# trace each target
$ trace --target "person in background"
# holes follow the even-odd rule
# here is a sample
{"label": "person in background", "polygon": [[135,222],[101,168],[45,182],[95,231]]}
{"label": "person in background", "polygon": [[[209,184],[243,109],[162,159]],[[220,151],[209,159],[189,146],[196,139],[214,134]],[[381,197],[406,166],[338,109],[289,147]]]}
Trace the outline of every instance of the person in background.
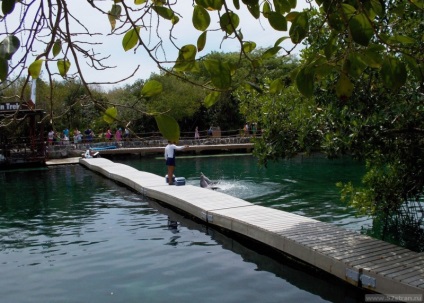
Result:
{"label": "person in background", "polygon": [[68,135],[67,137],[64,133],[63,135],[62,142],[63,145],[68,145],[70,141]]}
{"label": "person in background", "polygon": [[243,129],[244,131],[245,136],[248,136],[249,134],[249,127],[248,123],[246,123]]}
{"label": "person in background", "polygon": [[61,134],[60,132],[55,132],[54,135],[53,141],[55,145],[60,145],[62,141]]}
{"label": "person in background", "polygon": [[122,129],[120,128],[118,128],[115,134],[115,139],[118,143],[119,142],[122,140]]}
{"label": "person in background", "polygon": [[77,142],[80,143],[82,142],[82,135],[81,131],[80,131],[77,129],[76,128]]}
{"label": "person in background", "polygon": [[79,132],[77,128],[75,128],[73,132],[73,140],[74,144],[77,144],[78,142],[78,134]]}
{"label": "person in background", "polygon": [[173,185],[173,177],[175,169],[176,164],[175,163],[175,151],[178,150],[182,150],[190,146],[187,145],[183,146],[178,146],[174,144],[176,143],[172,141],[168,141],[168,143],[166,147],[165,148],[164,154],[166,162],[167,168],[168,183],[169,185]]}
{"label": "person in background", "polygon": [[105,138],[108,140],[111,140],[112,136],[112,132],[111,132],[110,128],[108,128],[105,134]]}
{"label": "person in background", "polygon": [[129,129],[126,127],[124,130],[124,139],[127,140],[129,139],[130,133]]}
{"label": "person in background", "polygon": [[69,142],[69,129],[67,128],[66,127],[63,131],[63,138],[64,140],[68,140]]}
{"label": "person in background", "polygon": [[91,129],[89,128],[84,131],[86,142],[87,142],[91,143],[93,139],[93,133]]}
{"label": "person in background", "polygon": [[199,130],[198,132],[198,128],[196,125],[195,132],[195,139],[198,140],[200,139]]}
{"label": "person in background", "polygon": [[48,133],[48,145],[52,145],[54,140],[54,132],[52,128]]}

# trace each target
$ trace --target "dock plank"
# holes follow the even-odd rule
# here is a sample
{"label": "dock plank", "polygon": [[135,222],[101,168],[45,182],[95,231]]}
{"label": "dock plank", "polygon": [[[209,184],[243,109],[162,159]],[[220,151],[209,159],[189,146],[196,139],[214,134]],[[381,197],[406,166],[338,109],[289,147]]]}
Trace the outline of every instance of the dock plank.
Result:
{"label": "dock plank", "polygon": [[406,267],[409,263],[413,263],[418,262],[417,256],[416,252],[408,251],[401,254],[386,258],[377,262],[375,261],[373,262],[363,263],[360,265],[364,268],[375,271],[383,275],[386,271],[396,270],[397,267]]}
{"label": "dock plank", "polygon": [[[131,188],[150,198],[155,199],[182,210],[210,224],[232,231],[261,242],[323,270],[349,283],[358,286],[360,279],[365,278],[362,283],[362,287],[381,293],[403,293],[424,294],[424,255],[410,251],[404,248],[326,223],[309,218],[275,209],[252,204],[243,200],[220,192],[189,185],[181,186],[169,186],[162,177],[150,173],[139,171],[128,166],[110,161],[102,158],[80,159],[79,163],[94,171]],[[353,275],[348,275],[348,271],[357,273],[358,279]]]}

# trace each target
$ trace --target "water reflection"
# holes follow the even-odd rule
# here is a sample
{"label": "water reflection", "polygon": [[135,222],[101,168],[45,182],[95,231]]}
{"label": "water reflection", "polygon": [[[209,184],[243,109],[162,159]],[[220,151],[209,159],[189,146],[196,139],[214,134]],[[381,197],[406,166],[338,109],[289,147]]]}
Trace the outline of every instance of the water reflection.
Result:
{"label": "water reflection", "polygon": [[0,296],[4,302],[36,303],[41,302],[166,302],[170,300],[174,302],[290,302],[296,300],[302,302],[361,302],[361,292],[327,277],[321,277],[312,272],[306,271],[282,256],[273,257],[256,245],[228,236],[146,199],[138,194],[77,165],[53,168],[48,171],[13,175],[0,173],[0,180],[9,190],[0,192],[0,263],[2,268]]}
{"label": "water reflection", "polygon": [[[325,273],[302,264],[261,244],[250,241],[231,233],[228,236],[210,227],[197,223],[181,214],[175,212],[157,202],[151,201],[150,205],[161,212],[168,215],[168,222],[174,222],[173,225],[183,225],[190,229],[200,230],[210,237],[223,248],[233,252],[241,256],[244,262],[250,263],[255,265],[254,270],[258,272],[262,271],[271,273],[302,290],[316,295],[331,302],[363,302],[364,298],[365,292],[344,283]],[[202,243],[193,243],[190,245],[198,245],[203,246],[208,244]],[[174,236],[173,240],[178,241]]]}

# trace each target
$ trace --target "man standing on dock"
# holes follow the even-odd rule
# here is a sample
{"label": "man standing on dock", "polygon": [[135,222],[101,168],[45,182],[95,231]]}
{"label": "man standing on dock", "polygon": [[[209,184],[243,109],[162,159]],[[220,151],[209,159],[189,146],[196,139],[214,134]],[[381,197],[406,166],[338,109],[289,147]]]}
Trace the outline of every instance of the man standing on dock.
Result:
{"label": "man standing on dock", "polygon": [[167,168],[168,183],[169,185],[173,185],[173,176],[175,168],[175,151],[178,150],[182,150],[190,146],[187,145],[183,146],[179,146],[175,145],[175,142],[169,141],[166,147],[165,148],[165,152],[164,154],[166,162]]}

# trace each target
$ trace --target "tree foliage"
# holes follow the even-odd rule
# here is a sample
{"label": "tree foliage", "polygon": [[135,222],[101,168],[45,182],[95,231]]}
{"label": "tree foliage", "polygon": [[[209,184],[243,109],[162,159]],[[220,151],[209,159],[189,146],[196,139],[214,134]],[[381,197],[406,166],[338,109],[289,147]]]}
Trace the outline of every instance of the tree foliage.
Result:
{"label": "tree foliage", "polygon": [[[364,2],[319,0],[312,3],[310,7],[303,10],[298,8],[299,4],[295,0],[250,1],[195,0],[189,13],[181,2],[151,1],[110,1],[110,10],[105,10],[103,4],[93,0],[87,0],[93,11],[109,21],[111,30],[109,36],[121,36],[123,51],[139,51],[143,49],[161,70],[193,83],[188,76],[205,68],[209,75],[203,82],[195,81],[198,85],[214,92],[234,89],[233,75],[243,58],[249,61],[252,72],[266,59],[277,54],[289,55],[296,46],[304,42],[310,45],[310,53],[293,75],[294,83],[303,95],[311,97],[321,78],[331,73],[337,77],[335,93],[340,98],[348,98],[358,86],[354,80],[367,68],[375,69],[386,88],[396,90],[404,85],[408,76],[419,82],[423,81],[422,38],[417,33],[422,24],[416,22],[407,24],[410,20],[418,20],[423,12],[422,0],[408,1],[390,1],[368,0]],[[91,24],[81,24],[76,13],[72,12],[65,0],[47,1],[28,1],[2,0],[3,22],[6,26],[0,42],[0,74],[4,85],[25,74],[34,79],[39,77],[42,72],[50,79],[57,76],[67,79],[78,79],[87,90],[87,94],[95,102],[81,68],[83,57],[93,69],[106,69],[111,67],[104,65],[105,57],[94,51],[96,44],[90,38],[103,33],[90,29]],[[270,27],[279,32],[287,32],[287,36],[279,39],[263,53],[262,58],[255,58],[252,53],[256,46],[255,41],[245,40],[239,21],[247,16],[241,14],[241,6],[247,9],[253,18],[269,23]],[[232,39],[239,42],[239,61],[233,64],[220,60],[199,57],[199,53],[207,42],[208,33],[221,31],[223,39]],[[185,45],[177,45],[175,36],[181,17],[191,16],[192,27],[201,33],[197,40]],[[178,55],[171,63],[159,55],[167,38],[178,51]],[[206,104],[212,104],[217,100],[216,93],[206,95]],[[170,26],[170,35],[158,35],[160,28]],[[293,48],[287,49],[281,45],[286,38],[291,41]],[[9,30],[6,23],[10,20],[16,27]],[[157,38],[153,47],[149,46],[153,35]],[[403,25],[408,25],[418,31],[404,29]],[[36,22],[24,22],[32,16]],[[28,56],[35,51],[35,58]],[[22,17],[22,22],[16,22]]]}
{"label": "tree foliage", "polygon": [[[324,151],[331,157],[348,154],[367,163],[367,170],[361,187],[354,187],[350,184],[341,185],[343,196],[363,213],[374,215],[395,216],[415,205],[414,216],[422,212],[424,169],[422,156],[424,148],[423,130],[424,126],[423,72],[422,7],[416,3],[384,2],[384,15],[376,16],[374,20],[374,34],[367,38],[367,32],[363,36],[353,33],[363,26],[366,30],[369,20],[363,21],[362,16],[350,24],[334,23],[335,12],[326,15],[311,9],[309,22],[315,29],[305,39],[306,47],[302,52],[302,61],[285,80],[281,76],[274,79],[265,77],[249,91],[239,90],[239,97],[242,101],[242,109],[250,121],[258,122],[263,134],[257,141],[255,153],[262,163],[296,155],[301,152]],[[357,9],[341,4],[345,11],[354,13]],[[291,81],[295,83],[300,94],[288,85]],[[422,222],[422,218],[416,216],[414,224]],[[359,40],[365,37],[368,41]],[[268,90],[269,94],[261,94]]]}

